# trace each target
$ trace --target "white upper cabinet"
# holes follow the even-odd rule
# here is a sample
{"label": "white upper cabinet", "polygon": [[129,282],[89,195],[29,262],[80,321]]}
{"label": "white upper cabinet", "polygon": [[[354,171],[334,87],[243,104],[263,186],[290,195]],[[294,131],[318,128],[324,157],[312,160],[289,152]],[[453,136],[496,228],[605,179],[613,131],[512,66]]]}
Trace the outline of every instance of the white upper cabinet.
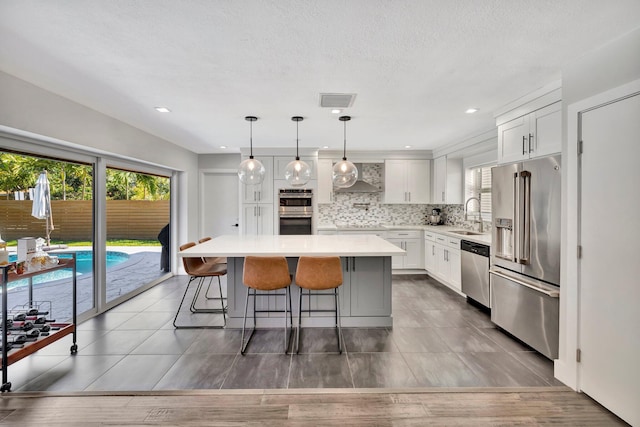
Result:
{"label": "white upper cabinet", "polygon": [[462,159],[451,159],[446,156],[442,156],[434,159],[434,175],[433,184],[432,203],[437,204],[463,204],[463,187]]}
{"label": "white upper cabinet", "polygon": [[317,203],[329,203],[333,202],[333,188],[332,173],[333,161],[330,159],[318,159],[317,166],[317,179],[318,183],[317,198]]}
{"label": "white upper cabinet", "polygon": [[[295,160],[295,155],[290,156],[280,156],[274,157],[274,175],[273,179],[278,180],[285,180],[285,171],[286,167],[290,162]],[[300,160],[304,161],[310,166],[311,172],[311,180],[315,180],[317,178],[316,165],[317,159],[310,157],[304,156],[300,156]]]}
{"label": "white upper cabinet", "polygon": [[426,204],[430,203],[430,194],[431,190],[430,179],[430,160],[385,160],[385,182],[384,203],[391,204]]}
{"label": "white upper cabinet", "polygon": [[[264,165],[266,172],[263,182],[258,185],[251,185],[241,184],[241,198],[243,203],[273,203],[274,200],[273,195],[273,157],[269,156],[254,156],[254,158],[260,161]],[[242,157],[244,159],[249,157]]]}
{"label": "white upper cabinet", "polygon": [[559,101],[545,107],[498,125],[498,163],[509,163],[544,156],[561,152],[562,128],[561,102]]}

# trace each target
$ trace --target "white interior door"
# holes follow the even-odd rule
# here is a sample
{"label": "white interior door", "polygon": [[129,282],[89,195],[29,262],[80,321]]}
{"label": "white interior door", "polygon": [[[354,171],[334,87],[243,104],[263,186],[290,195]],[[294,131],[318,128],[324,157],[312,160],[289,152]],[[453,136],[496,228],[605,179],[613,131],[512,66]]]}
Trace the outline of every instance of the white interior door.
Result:
{"label": "white interior door", "polygon": [[212,171],[201,171],[200,200],[200,233],[201,237],[208,236],[214,237],[222,235],[235,234],[239,234],[239,188],[237,172],[233,171],[222,172]]}
{"label": "white interior door", "polygon": [[579,272],[579,345],[582,360],[579,364],[579,385],[583,391],[633,425],[640,425],[640,370],[637,365],[640,352],[640,293],[638,261],[640,198],[638,191],[640,183],[640,94],[582,112],[581,134],[584,148],[581,157],[581,178],[580,243],[583,248]]}

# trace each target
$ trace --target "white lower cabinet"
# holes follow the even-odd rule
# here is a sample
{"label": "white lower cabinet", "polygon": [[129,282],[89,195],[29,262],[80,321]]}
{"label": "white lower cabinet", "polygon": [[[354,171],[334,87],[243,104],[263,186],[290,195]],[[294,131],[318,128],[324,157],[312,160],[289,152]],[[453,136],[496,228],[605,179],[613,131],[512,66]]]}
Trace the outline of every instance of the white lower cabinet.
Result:
{"label": "white lower cabinet", "polygon": [[436,268],[436,250],[435,235],[431,232],[425,231],[424,240],[425,247],[424,248],[425,261],[424,262],[426,271],[431,274],[435,274]]}
{"label": "white lower cabinet", "polygon": [[243,223],[242,234],[247,235],[269,235],[274,233],[274,209],[273,204],[243,204]]}
{"label": "white lower cabinet", "polygon": [[451,288],[461,293],[461,267],[460,244],[460,239],[449,237],[445,235],[429,232],[425,232],[425,266],[429,274]]}
{"label": "white lower cabinet", "polygon": [[406,256],[396,256],[392,257],[392,269],[419,269],[424,268],[423,249],[423,240],[421,235],[421,231],[417,230],[395,231],[388,231],[386,240],[402,249],[406,251]]}

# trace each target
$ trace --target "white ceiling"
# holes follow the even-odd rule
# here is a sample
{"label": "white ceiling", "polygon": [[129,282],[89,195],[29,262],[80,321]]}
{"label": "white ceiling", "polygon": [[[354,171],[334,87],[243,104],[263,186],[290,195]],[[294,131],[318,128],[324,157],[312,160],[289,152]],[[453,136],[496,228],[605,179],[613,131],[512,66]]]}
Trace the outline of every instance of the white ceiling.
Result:
{"label": "white ceiling", "polygon": [[[237,152],[248,145],[249,125],[243,118],[254,114],[261,119],[254,124],[254,147],[295,147],[295,125],[290,116],[305,116],[300,126],[300,148],[329,146],[333,149],[342,149],[342,123],[327,109],[319,107],[319,93],[357,93],[354,105],[343,113],[353,117],[347,128],[348,150],[424,149],[432,149],[487,131],[494,126],[493,110],[559,78],[562,65],[640,25],[640,0],[279,0],[163,0],[145,1],[123,0],[0,0],[0,70],[111,116],[198,153]],[[167,106],[173,111],[167,115],[155,112],[154,106]],[[468,106],[481,109],[474,115],[464,114]]]}

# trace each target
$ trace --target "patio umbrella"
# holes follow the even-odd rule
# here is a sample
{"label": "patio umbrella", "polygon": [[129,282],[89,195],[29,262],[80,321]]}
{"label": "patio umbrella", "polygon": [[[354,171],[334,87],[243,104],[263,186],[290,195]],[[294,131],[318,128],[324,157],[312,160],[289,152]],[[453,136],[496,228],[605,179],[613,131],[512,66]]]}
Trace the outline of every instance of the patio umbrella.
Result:
{"label": "patio umbrella", "polygon": [[50,234],[54,229],[51,207],[50,186],[47,176],[47,172],[45,169],[39,176],[34,189],[33,194],[32,216],[39,219],[46,219],[46,242],[48,247],[50,247]]}

